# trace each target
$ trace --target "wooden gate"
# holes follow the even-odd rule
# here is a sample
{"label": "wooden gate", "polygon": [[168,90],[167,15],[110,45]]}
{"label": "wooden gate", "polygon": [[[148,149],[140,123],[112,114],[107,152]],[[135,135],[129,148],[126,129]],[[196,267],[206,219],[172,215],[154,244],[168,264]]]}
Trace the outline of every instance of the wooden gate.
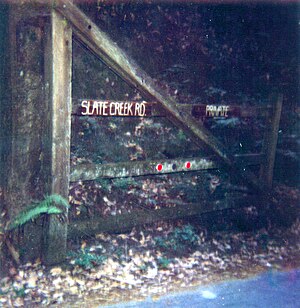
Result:
{"label": "wooden gate", "polygon": [[[31,7],[18,6],[11,7],[10,24],[12,86],[12,147],[9,163],[9,174],[5,201],[12,217],[34,198],[39,199],[42,195],[57,193],[67,198],[70,181],[91,180],[101,177],[113,178],[211,169],[223,167],[242,180],[256,193],[265,196],[269,194],[271,188],[277,136],[282,104],[282,96],[278,95],[272,98],[271,106],[264,108],[260,107],[244,110],[236,106],[227,106],[211,107],[211,105],[187,105],[179,104],[155,85],[153,80],[80,10],[70,0],[56,0],[51,8],[43,6],[44,1],[34,1],[37,6]],[[134,86],[150,102],[154,102],[151,106],[151,114],[167,117],[187,134],[196,145],[204,145],[216,156],[213,160],[202,157],[189,159],[190,166],[184,164],[188,161],[183,158],[175,160],[128,162],[104,165],[88,164],[78,165],[70,170],[70,136],[71,116],[81,115],[88,112],[88,108],[82,109],[89,102],[81,103],[72,110],[71,83],[72,36],[83,44],[126,82]],[[229,115],[245,116],[266,115],[267,125],[262,153],[248,156],[232,156],[222,144],[196,119],[200,116]],[[32,230],[29,225],[24,237],[32,256],[37,256],[42,245],[44,263],[51,264],[60,262],[64,259],[68,234],[67,223],[60,221],[53,215],[42,229],[43,236],[39,235],[41,231]],[[162,209],[160,215],[167,218],[182,217],[235,206],[233,205],[208,204],[204,207],[198,204],[176,208],[176,215],[171,209]],[[104,229],[105,223],[104,219],[97,219],[87,226],[87,222],[73,223],[71,236],[78,236],[82,231],[91,234]],[[30,50],[26,50],[26,42],[34,37],[34,45],[41,50],[41,62],[37,61],[34,56],[30,57]],[[154,217],[147,218],[139,213],[134,213],[128,218],[136,224],[152,222]],[[243,167],[249,164],[261,164],[259,179]],[[114,217],[111,222],[118,228],[131,227],[118,217]],[[31,82],[29,86],[24,79],[24,72]],[[26,55],[30,61],[25,64],[22,58]],[[155,169],[159,162],[163,169]],[[101,102],[109,106],[112,102]],[[19,46],[21,39],[23,46]]]}

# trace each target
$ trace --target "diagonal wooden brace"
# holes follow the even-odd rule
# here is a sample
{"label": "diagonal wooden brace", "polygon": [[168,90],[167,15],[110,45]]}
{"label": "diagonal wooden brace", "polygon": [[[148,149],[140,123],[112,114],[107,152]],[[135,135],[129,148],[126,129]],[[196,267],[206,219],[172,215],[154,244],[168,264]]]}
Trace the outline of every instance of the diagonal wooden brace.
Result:
{"label": "diagonal wooden brace", "polygon": [[250,172],[243,169],[237,164],[232,156],[228,153],[223,145],[206,129],[197,122],[191,115],[179,110],[176,106],[176,101],[170,97],[154,84],[154,80],[145,73],[133,60],[129,58],[123,50],[117,46],[117,44],[110,39],[108,35],[98,28],[99,27],[69,0],[58,0],[54,2],[54,8],[62,14],[72,25],[74,36],[90,50],[94,54],[125,81],[139,90],[146,98],[159,102],[163,108],[168,112],[170,120],[186,132],[190,136],[193,141],[199,145],[205,144],[233,174],[238,177],[244,180],[256,191],[262,193],[266,193],[267,186],[261,182]]}

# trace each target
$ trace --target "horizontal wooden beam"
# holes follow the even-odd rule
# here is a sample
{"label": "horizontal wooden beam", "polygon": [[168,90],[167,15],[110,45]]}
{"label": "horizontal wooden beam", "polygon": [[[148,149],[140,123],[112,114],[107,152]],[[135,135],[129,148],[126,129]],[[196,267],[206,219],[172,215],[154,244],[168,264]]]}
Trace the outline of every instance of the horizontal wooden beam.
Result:
{"label": "horizontal wooden beam", "polygon": [[[168,112],[161,108],[159,103],[155,102],[135,101],[107,101],[88,99],[73,99],[74,103],[73,102],[72,115],[75,116],[131,116],[154,117],[166,117]],[[232,105],[202,104],[176,104],[176,108],[181,111],[191,115],[196,118],[211,117],[264,117],[269,116],[273,106],[257,106],[255,107]]]}
{"label": "horizontal wooden beam", "polygon": [[255,106],[248,106],[228,105],[206,104],[201,104],[193,105],[187,104],[187,105],[184,104],[180,105],[176,105],[182,110],[187,107],[188,112],[196,118],[211,117],[240,117],[244,118],[251,117],[264,117],[269,116],[271,110],[271,106],[267,106],[263,107],[259,106],[253,107]]}
{"label": "horizontal wooden beam", "polygon": [[135,210],[130,213],[113,216],[95,218],[82,221],[74,221],[69,224],[69,228],[68,237],[71,239],[81,237],[89,237],[101,232],[123,232],[131,229],[137,226],[148,224],[163,220],[170,220],[190,217],[200,215],[206,213],[228,209],[239,208],[258,203],[254,196],[247,196],[247,198],[227,198],[221,201],[219,200],[211,202],[204,200],[196,204],[195,203],[185,204],[180,204],[173,207],[167,207],[156,210]]}
{"label": "horizontal wooden beam", "polygon": [[[169,219],[178,219],[195,215],[199,213],[202,207],[203,212],[209,209],[203,204],[185,204],[170,208],[164,208],[157,210],[136,210],[131,213],[106,217],[107,218],[100,217],[84,221],[72,222],[69,225],[69,232],[68,234],[69,238],[92,236],[100,232],[116,232],[125,231],[139,225],[156,222],[157,221]],[[225,208],[224,203],[218,203],[218,209],[220,210]],[[215,207],[211,207],[211,212],[217,208]]]}
{"label": "horizontal wooden beam", "polygon": [[[163,174],[183,172],[206,170],[219,168],[221,165],[208,158],[180,158],[178,159],[167,159],[148,161],[137,161],[102,164],[81,164],[71,168],[70,181],[81,181],[94,180],[100,178],[116,178]],[[264,158],[263,154],[251,154],[249,155],[244,155],[236,156],[237,161],[242,165],[256,165],[262,163]]]}
{"label": "horizontal wooden beam", "polygon": [[159,116],[165,114],[157,109],[157,104],[149,102],[141,101],[109,101],[97,100],[83,99],[85,100],[80,100],[75,104],[73,105],[72,112],[72,116],[109,116],[118,117],[122,116],[131,117],[150,117],[156,114]]}

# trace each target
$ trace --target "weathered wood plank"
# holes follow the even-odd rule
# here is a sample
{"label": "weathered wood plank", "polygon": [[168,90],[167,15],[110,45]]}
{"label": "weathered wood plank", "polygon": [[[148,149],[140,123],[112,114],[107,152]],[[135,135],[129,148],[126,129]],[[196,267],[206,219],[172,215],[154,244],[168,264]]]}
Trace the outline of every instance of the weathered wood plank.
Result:
{"label": "weathered wood plank", "polygon": [[[183,159],[169,160],[141,161],[102,164],[82,164],[72,168],[70,181],[87,180],[93,180],[99,178],[112,178],[149,175],[162,174],[179,172],[186,171],[204,170],[216,168],[216,164],[212,160],[204,159],[197,159],[193,158],[189,160],[191,164],[190,170],[185,167],[185,162],[188,161]],[[163,164],[163,168],[161,171],[157,171],[155,167],[159,164]]]}
{"label": "weathered wood plank", "polygon": [[[188,108],[192,111],[188,112],[196,118],[211,117],[237,117],[241,118],[254,117],[263,117],[268,116],[272,106],[260,107],[262,106],[253,107],[255,106],[249,106],[227,105],[207,104],[187,105],[187,107],[184,105],[178,105],[177,103],[178,108]],[[210,111],[211,107],[215,107],[217,110],[226,108],[226,112],[222,113],[222,111]]]}
{"label": "weathered wood plank", "polygon": [[[72,50],[72,32],[70,26],[60,13],[52,10],[51,15],[51,25],[48,34],[48,38],[45,57],[46,67],[45,66],[46,83],[50,108],[51,124],[51,168],[49,180],[49,189],[51,194],[59,194],[68,199],[70,164],[69,165],[70,150],[71,120],[71,72]],[[47,234],[45,236],[44,254],[43,259],[46,264],[55,264],[63,261],[66,253],[67,229],[67,223],[59,220],[57,216],[49,217]]]}
{"label": "weathered wood plank", "polygon": [[[8,101],[6,116],[7,132],[6,130],[7,145],[5,161],[7,173],[5,194],[4,198],[5,206],[11,219],[34,201],[43,199],[46,189],[46,177],[44,172],[46,165],[50,163],[44,160],[46,149],[47,139],[44,134],[47,130],[47,108],[40,108],[44,101],[43,78],[40,74],[43,70],[43,51],[44,39],[43,32],[46,21],[46,17],[37,17],[38,9],[32,6],[22,5],[21,3],[9,7],[9,46],[7,46],[10,55],[9,68],[10,85],[6,88]],[[25,262],[40,257],[42,238],[41,230],[32,224],[27,224],[22,228],[22,232],[16,233],[12,240],[15,247],[22,247],[21,259]]]}
{"label": "weathered wood plank", "polygon": [[[220,167],[220,164],[208,158],[180,158],[176,159],[167,159],[148,161],[137,161],[116,163],[100,164],[81,164],[71,168],[70,181],[76,181],[80,180],[85,181],[90,180],[94,180],[98,178],[116,178],[137,176],[162,174],[184,172],[204,170],[215,169]],[[262,154],[253,154],[249,155],[241,155],[236,157],[237,161],[242,165],[254,165],[259,164],[263,161],[264,157]],[[160,163],[162,170],[158,172],[157,167]],[[189,161],[189,166],[185,165]]]}
{"label": "weathered wood plank", "polygon": [[130,213],[114,216],[110,216],[105,218],[101,217],[96,218],[83,221],[70,222],[68,238],[89,237],[101,232],[123,232],[129,230],[134,227],[146,224],[148,224],[163,220],[168,220],[184,218],[210,212],[240,207],[250,205],[254,198],[247,197],[247,201],[246,198],[234,200],[232,199],[220,200],[213,202],[209,202],[206,200],[201,200],[201,203],[184,204],[173,207],[166,208],[162,208],[158,210],[136,210]]}
{"label": "weathered wood plank", "polygon": [[83,116],[116,116],[139,117],[148,117],[153,116],[155,107],[155,103],[151,103],[143,101],[113,101],[93,100],[86,99],[82,100],[72,108],[72,115]]}
{"label": "weathered wood plank", "polygon": [[[115,105],[119,105],[122,104],[123,116],[136,116],[134,112],[128,112],[124,106],[132,105],[137,104],[143,102],[130,102],[122,101],[124,102],[110,101],[100,101],[89,99],[73,99],[77,103],[73,103],[72,112],[73,116],[118,116],[122,116],[115,113]],[[258,117],[256,116],[264,117],[269,115],[272,110],[272,106],[256,107],[244,107],[236,105],[229,105],[227,113],[224,117]],[[190,114],[196,118],[213,117],[212,113],[209,113],[207,110],[210,105],[206,104],[176,104],[176,107],[181,111]],[[153,102],[144,102],[146,107],[145,109],[145,113],[140,115],[146,117],[166,117],[167,113],[164,109],[160,108],[160,104]],[[97,111],[97,104],[106,104],[107,106],[105,114]],[[85,106],[88,104],[84,103],[84,108],[81,103],[86,101],[89,102],[88,109]],[[130,109],[134,110],[134,106]],[[112,112],[108,111],[112,108]],[[93,107],[95,102],[95,109]]]}
{"label": "weathered wood plank", "polygon": [[183,129],[192,139],[197,144],[201,146],[205,144],[213,153],[217,155],[222,162],[230,171],[246,181],[253,189],[260,192],[264,191],[265,186],[264,183],[258,183],[258,179],[254,175],[248,171],[242,170],[234,161],[233,157],[228,153],[223,145],[206,129],[193,119],[191,115],[181,111],[176,106],[176,102],[159,88],[155,84],[153,80],[132,61],[123,51],[80,10],[68,0],[56,0],[55,9],[68,19],[72,25],[75,37],[84,44],[98,57],[104,62],[123,79],[130,84],[134,86],[148,99],[159,102],[168,113],[168,116],[173,123]]}
{"label": "weathered wood plank", "polygon": [[275,160],[276,150],[278,137],[278,133],[282,107],[283,97],[282,95],[278,95],[277,97],[273,97],[272,101],[274,102],[272,113],[270,117],[266,118],[266,124],[264,141],[263,146],[263,151],[266,155],[266,163],[261,165],[260,172],[260,179],[270,188],[272,187],[273,177],[273,172]]}

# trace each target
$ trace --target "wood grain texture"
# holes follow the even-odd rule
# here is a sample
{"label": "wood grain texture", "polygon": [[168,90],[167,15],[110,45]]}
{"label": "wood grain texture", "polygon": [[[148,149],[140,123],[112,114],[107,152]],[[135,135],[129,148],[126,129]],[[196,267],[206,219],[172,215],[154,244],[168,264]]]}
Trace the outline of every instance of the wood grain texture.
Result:
{"label": "wood grain texture", "polygon": [[[265,117],[270,115],[272,111],[272,106],[265,106],[249,107],[236,105],[232,104],[234,105],[229,105],[228,117],[238,117],[242,118],[255,117]],[[196,118],[203,118],[207,117],[206,108],[208,104],[184,104],[176,103],[176,107],[179,111],[184,112],[191,115]],[[165,117],[169,114],[165,110],[161,108],[159,103],[153,102],[146,102],[147,106],[147,111],[145,115],[147,117]],[[82,116],[82,112],[86,110],[81,106],[83,100],[90,101],[91,106],[96,99],[78,99],[73,97],[72,116]],[[127,102],[125,101],[121,103],[130,103],[135,104],[139,102]],[[117,103],[114,101],[109,101],[108,104]]]}
{"label": "wood grain texture", "polygon": [[267,186],[270,190],[272,188],[273,178],[273,173],[275,161],[276,150],[278,138],[278,134],[282,108],[283,96],[281,95],[277,95],[272,98],[273,103],[272,114],[266,118],[266,124],[264,140],[263,147],[263,151],[266,155],[266,163],[261,165],[260,174],[260,178]]}
{"label": "wood grain texture", "polygon": [[156,210],[136,210],[131,213],[106,217],[107,218],[99,217],[82,221],[75,221],[70,223],[68,237],[71,238],[90,237],[102,232],[124,232],[130,230],[134,227],[152,223],[163,220],[168,220],[177,219],[200,215],[205,213],[224,210],[227,209],[238,208],[251,205],[253,201],[257,202],[254,197],[248,196],[246,200],[243,198],[235,198],[237,199],[227,198],[223,200],[213,201],[201,200],[197,203],[183,204],[179,204],[173,207],[167,207]]}
{"label": "wood grain texture", "polygon": [[[9,129],[6,133],[9,145],[6,154],[7,186],[4,200],[10,219],[18,214],[34,201],[42,199],[47,188],[46,169],[47,162],[43,159],[46,153],[46,145],[49,141],[46,135],[47,127],[47,120],[47,107],[39,108],[44,102],[43,78],[41,73],[43,69],[43,49],[44,41],[43,30],[47,21],[47,17],[37,17],[37,12],[35,8],[24,5],[17,5],[9,7],[9,44],[10,62],[8,63],[10,71],[10,86],[6,89],[10,106],[6,114],[6,120]],[[21,257],[24,262],[35,259],[40,256],[41,246],[41,231],[36,224],[29,224],[22,227],[23,231],[13,237],[13,244],[22,247]]]}
{"label": "wood grain texture", "polygon": [[[69,24],[60,13],[52,10],[51,15],[51,24],[48,33],[48,38],[45,57],[46,61],[46,84],[50,109],[50,120],[51,122],[50,129],[51,140],[49,186],[50,194],[58,194],[67,199],[69,190],[70,158],[71,113],[71,73],[72,51],[72,31]],[[64,260],[66,252],[67,230],[67,222],[58,220],[58,216],[54,215],[49,217],[48,226],[45,232],[44,240],[43,259],[44,263],[49,265],[59,263]]]}
{"label": "wood grain texture", "polygon": [[[81,181],[94,180],[100,178],[117,178],[150,175],[166,174],[170,173],[187,172],[220,168],[220,164],[209,158],[178,158],[176,159],[167,159],[148,161],[136,161],[116,163],[100,164],[81,164],[71,168],[71,172],[70,181],[76,181],[83,180]],[[264,160],[264,156],[260,154],[253,154],[251,155],[242,155],[236,156],[236,160],[243,166],[260,164]],[[159,164],[163,164],[163,169],[157,172],[156,167]],[[190,161],[190,168],[186,168],[185,163]]]}

